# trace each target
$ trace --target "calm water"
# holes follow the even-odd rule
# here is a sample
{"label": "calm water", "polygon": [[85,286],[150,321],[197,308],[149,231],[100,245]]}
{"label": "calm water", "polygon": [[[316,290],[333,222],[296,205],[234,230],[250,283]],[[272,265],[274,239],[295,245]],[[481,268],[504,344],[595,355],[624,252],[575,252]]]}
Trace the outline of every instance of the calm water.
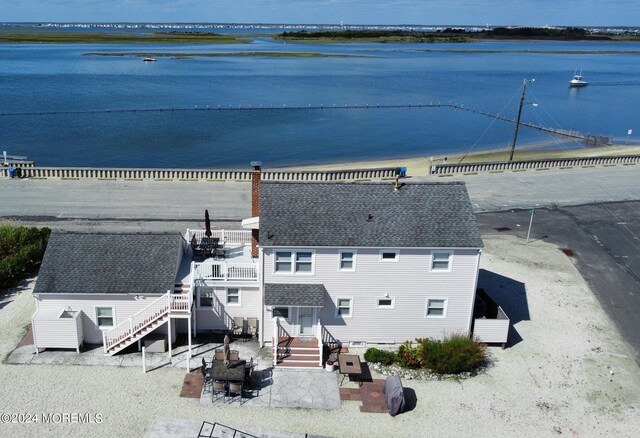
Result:
{"label": "calm water", "polygon": [[[450,102],[515,117],[523,78],[536,78],[527,88],[527,102],[539,105],[524,105],[523,121],[626,139],[627,129],[634,129],[632,140],[640,133],[640,122],[636,110],[640,89],[640,55],[616,55],[424,53],[422,49],[640,50],[638,43],[549,42],[416,45],[374,44],[322,45],[279,43],[260,38],[248,45],[0,45],[0,113],[158,108],[251,107],[366,104]],[[514,125],[478,115],[447,109],[411,109],[386,109],[277,111],[204,111],[0,116],[0,150],[34,159],[39,165],[60,166],[203,167],[247,167],[251,160],[261,160],[268,166],[363,160],[506,147],[512,140]],[[143,63],[140,58],[84,56],[88,52],[237,52],[242,51],[274,51],[313,52],[368,56],[355,58],[278,58],[244,57],[176,59],[160,58],[154,63]],[[521,128],[518,144],[554,141],[548,134]],[[582,89],[569,89],[568,82],[577,67],[592,85]],[[579,147],[575,143],[557,147]]]}

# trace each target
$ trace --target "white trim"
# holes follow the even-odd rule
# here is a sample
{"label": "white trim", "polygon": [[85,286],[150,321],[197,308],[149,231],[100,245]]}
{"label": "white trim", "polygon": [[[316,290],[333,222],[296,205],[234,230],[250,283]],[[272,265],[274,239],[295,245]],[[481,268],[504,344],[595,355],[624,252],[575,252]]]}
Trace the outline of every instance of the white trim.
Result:
{"label": "white trim", "polygon": [[[226,287],[225,290],[225,306],[236,307],[242,306],[241,305],[241,297],[242,293],[240,288],[238,287]],[[238,303],[229,303],[229,295],[228,293],[229,289],[233,289],[237,290]]]}
{"label": "white trim", "polygon": [[[290,323],[291,321],[292,310],[291,306],[270,306],[271,308],[271,320],[273,320],[276,318],[281,318]],[[276,308],[286,308],[288,313],[286,318],[281,316],[274,317],[273,314],[273,310]]]}
{"label": "white trim", "polygon": [[[387,263],[390,262],[397,262],[399,261],[400,251],[397,249],[394,250],[390,249],[382,249],[381,248],[380,253],[379,261]],[[393,253],[395,254],[394,258],[384,258],[382,255],[386,253]]]}
{"label": "white trim", "polygon": [[[481,247],[423,247],[403,246],[398,248],[405,249],[409,249],[416,250],[414,249],[424,250],[422,249],[430,250],[434,249],[451,250],[481,250]],[[299,249],[316,249],[319,247],[317,246],[269,246],[263,245],[262,247],[266,250],[276,251],[276,249],[285,251]],[[381,247],[361,246],[349,246],[348,248],[362,249],[365,250],[380,248]],[[344,249],[347,247],[341,246],[337,246],[322,246],[322,249]]]}
{"label": "white trim", "polygon": [[[353,317],[354,299],[351,295],[351,297],[343,296],[338,296],[335,303],[336,307],[335,316],[337,318],[351,318]],[[349,315],[345,316],[346,315],[340,315],[339,312],[340,307],[339,306],[340,300],[350,300],[349,311]]]}
{"label": "white trim", "polygon": [[[307,276],[311,276],[315,275],[315,259],[316,251],[313,249],[303,249],[299,250],[293,249],[289,249],[285,250],[273,250],[273,262],[272,271],[274,275],[286,275]],[[297,258],[299,253],[311,253],[311,259],[310,263],[311,267],[311,272],[297,271],[297,267],[298,263]],[[291,267],[289,271],[280,271],[276,270],[278,261],[277,256],[278,253],[291,253],[291,258],[290,262]],[[301,262],[307,264],[309,262]]]}
{"label": "white trim", "polygon": [[[356,268],[357,250],[353,249],[342,249],[344,250],[339,250],[338,265],[338,271],[345,272],[355,272]],[[351,253],[352,255],[351,261],[352,263],[352,267],[350,268],[343,268],[342,265],[343,260],[342,258],[342,254],[344,253]]]}
{"label": "white trim", "polygon": [[[454,251],[452,250],[439,250],[435,249],[431,250],[430,261],[430,267],[429,271],[434,273],[443,272],[451,272],[452,270]],[[434,269],[434,254],[447,254],[448,256],[447,265],[447,269]],[[439,260],[442,261],[444,260]]]}
{"label": "white trim", "polygon": [[[312,336],[315,334],[315,330],[316,324],[315,325],[316,317],[316,308],[314,307],[298,306],[296,326],[296,330],[299,336]],[[311,323],[311,334],[308,335],[306,334],[303,335],[301,332],[301,325],[300,321],[301,311],[302,308],[311,308],[312,310]]]}
{"label": "white trim", "polygon": [[[425,306],[424,317],[430,319],[442,319],[446,318],[447,312],[448,302],[448,298],[442,297],[429,297],[426,301]],[[436,300],[443,301],[443,314],[441,315],[428,315],[429,303],[430,301],[434,301]]]}
{"label": "white trim", "polygon": [[[395,297],[390,297],[387,296],[383,297],[377,297],[376,300],[376,308],[384,310],[395,309]],[[391,304],[388,306],[381,306],[380,304],[380,300],[390,300]]]}
{"label": "white trim", "polygon": [[[94,305],[94,309],[95,321],[96,324],[100,330],[109,330],[117,326],[118,324],[116,318],[116,310],[114,305]],[[112,315],[113,325],[109,326],[105,325],[101,326],[99,323],[99,320],[97,310],[99,308],[111,308],[112,312]]]}
{"label": "white trim", "polygon": [[[211,309],[214,307],[214,303],[216,298],[215,288],[212,286],[197,286],[197,306],[195,306],[199,309]],[[203,306],[201,305],[201,301],[203,289],[204,289],[204,292],[208,292],[210,289],[211,293],[212,305],[210,306]]]}

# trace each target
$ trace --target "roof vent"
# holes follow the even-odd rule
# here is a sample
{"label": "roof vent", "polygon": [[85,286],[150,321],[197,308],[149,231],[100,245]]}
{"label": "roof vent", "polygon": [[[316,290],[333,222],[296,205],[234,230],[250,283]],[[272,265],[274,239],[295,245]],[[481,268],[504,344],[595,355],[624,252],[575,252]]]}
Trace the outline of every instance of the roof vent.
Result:
{"label": "roof vent", "polygon": [[373,215],[372,214],[368,214],[368,216],[367,221],[370,222],[372,221],[373,217]]}

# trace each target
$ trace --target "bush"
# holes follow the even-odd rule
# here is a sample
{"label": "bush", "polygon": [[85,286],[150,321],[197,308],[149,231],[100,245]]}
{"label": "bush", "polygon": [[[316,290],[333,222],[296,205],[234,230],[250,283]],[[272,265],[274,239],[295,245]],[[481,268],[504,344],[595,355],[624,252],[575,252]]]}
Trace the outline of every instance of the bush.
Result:
{"label": "bush", "polygon": [[0,225],[0,289],[4,289],[12,286],[26,274],[32,272],[40,265],[50,233],[50,229],[46,228],[24,227],[20,226]]}
{"label": "bush", "polygon": [[486,347],[463,335],[453,335],[442,340],[422,339],[416,339],[420,347],[415,350],[421,350],[421,358],[425,367],[438,374],[458,374],[464,372],[470,372],[474,370],[484,361],[485,357]]}
{"label": "bush", "polygon": [[418,343],[417,347],[414,347],[411,342],[407,341],[400,346],[398,352],[397,357],[397,361],[400,366],[407,368],[420,368],[424,366],[424,362],[422,356],[422,348],[421,343],[422,339],[416,339]]}
{"label": "bush", "polygon": [[364,358],[366,362],[379,363],[386,365],[390,365],[394,362],[395,358],[395,354],[389,351],[383,350],[376,348],[368,348],[364,354]]}

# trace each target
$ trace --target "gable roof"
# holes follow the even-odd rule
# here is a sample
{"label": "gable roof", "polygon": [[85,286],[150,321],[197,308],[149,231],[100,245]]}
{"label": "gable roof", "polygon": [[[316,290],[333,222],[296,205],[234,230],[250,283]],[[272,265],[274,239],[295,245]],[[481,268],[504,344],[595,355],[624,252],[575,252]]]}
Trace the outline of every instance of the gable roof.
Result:
{"label": "gable roof", "polygon": [[178,234],[134,234],[52,233],[41,266],[33,293],[38,294],[106,294],[112,293],[161,294],[174,289],[178,265],[178,258],[182,243],[182,237]]}
{"label": "gable roof", "polygon": [[407,183],[394,192],[392,183],[306,183],[262,182],[260,189],[260,245],[264,247],[281,246],[324,247],[328,246],[349,247],[373,247],[386,248],[403,247],[426,248],[481,248],[483,244],[464,182],[438,183]]}

